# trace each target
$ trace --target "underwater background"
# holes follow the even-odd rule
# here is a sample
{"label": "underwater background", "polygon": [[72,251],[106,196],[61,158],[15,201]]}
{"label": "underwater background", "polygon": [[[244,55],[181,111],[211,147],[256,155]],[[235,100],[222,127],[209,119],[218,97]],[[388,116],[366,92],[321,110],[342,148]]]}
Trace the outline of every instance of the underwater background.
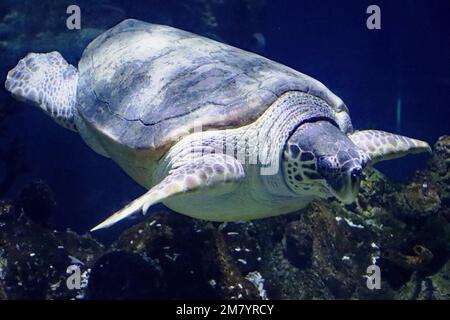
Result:
{"label": "underwater background", "polygon": [[[450,1],[441,0],[393,1],[348,1],[338,4],[334,1],[292,0],[251,0],[49,1],[26,1],[0,0],[0,225],[0,298],[16,299],[127,298],[331,299],[336,298],[449,299],[450,295],[450,136],[450,70]],[[39,110],[12,99],[3,86],[8,71],[28,52],[59,51],[69,63],[76,65],[86,45],[98,35],[128,17],[177,27],[262,55],[318,79],[347,104],[355,129],[375,128],[421,139],[435,146],[433,156],[418,155],[384,163],[368,174],[356,204],[344,207],[337,203],[317,202],[300,212],[250,223],[210,224],[176,214],[161,206],[153,207],[147,219],[130,228],[132,221],[93,236],[86,233],[92,226],[145,191],[112,162],[95,154],[77,134],[61,128]],[[365,285],[366,268],[375,261],[383,269],[382,290],[369,290]],[[65,287],[66,268],[72,264],[82,266],[84,287],[73,291]],[[76,3],[81,9],[81,30],[67,30],[66,7]],[[381,8],[381,30],[368,30],[366,8],[374,3]]]}

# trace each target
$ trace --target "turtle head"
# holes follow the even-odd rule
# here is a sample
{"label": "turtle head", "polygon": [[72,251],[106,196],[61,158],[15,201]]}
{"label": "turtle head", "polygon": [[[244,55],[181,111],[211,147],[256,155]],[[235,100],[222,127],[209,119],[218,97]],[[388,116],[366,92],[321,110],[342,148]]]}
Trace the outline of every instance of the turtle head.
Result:
{"label": "turtle head", "polygon": [[286,144],[284,152],[283,167],[284,176],[289,187],[298,194],[310,194],[325,198],[332,195],[345,203],[352,203],[358,193],[363,171],[368,159],[365,153],[356,146],[349,137],[333,124],[327,121],[318,121],[303,124],[291,135]]}

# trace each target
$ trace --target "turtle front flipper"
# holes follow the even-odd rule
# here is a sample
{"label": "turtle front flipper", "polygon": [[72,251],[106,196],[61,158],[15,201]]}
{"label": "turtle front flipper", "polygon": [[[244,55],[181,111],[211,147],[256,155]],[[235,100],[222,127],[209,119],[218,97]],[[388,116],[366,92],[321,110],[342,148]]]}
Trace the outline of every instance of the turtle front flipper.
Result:
{"label": "turtle front flipper", "polygon": [[220,194],[231,192],[235,189],[245,176],[243,166],[235,158],[222,154],[208,154],[192,159],[185,164],[170,171],[168,175],[158,184],[144,194],[91,230],[93,231],[109,227],[114,224],[141,211],[145,214],[149,207],[170,198],[197,192],[204,188],[208,188],[208,192],[213,192]]}
{"label": "turtle front flipper", "polygon": [[377,162],[402,157],[409,154],[415,154],[425,152],[431,153],[431,149],[427,142],[378,130],[365,130],[363,131],[357,131],[349,135],[349,138],[363,151],[364,151],[369,158],[369,164],[373,164]]}
{"label": "turtle front flipper", "polygon": [[75,67],[67,63],[63,57],[57,52],[52,52],[44,54],[31,53],[18,62],[15,68],[9,71],[5,84],[5,88],[18,100],[40,107],[45,112],[52,117],[54,121],[64,127],[77,132],[75,124],[75,114],[76,96],[78,80],[78,72]]}

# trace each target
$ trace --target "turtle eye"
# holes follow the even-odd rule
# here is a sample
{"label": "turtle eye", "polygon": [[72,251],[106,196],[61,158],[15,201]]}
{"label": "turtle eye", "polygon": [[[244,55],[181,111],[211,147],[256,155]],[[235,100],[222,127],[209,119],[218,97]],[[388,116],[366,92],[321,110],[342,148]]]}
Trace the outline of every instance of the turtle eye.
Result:
{"label": "turtle eye", "polygon": [[352,185],[356,185],[362,178],[363,174],[362,168],[360,167],[354,167],[351,171],[351,181]]}

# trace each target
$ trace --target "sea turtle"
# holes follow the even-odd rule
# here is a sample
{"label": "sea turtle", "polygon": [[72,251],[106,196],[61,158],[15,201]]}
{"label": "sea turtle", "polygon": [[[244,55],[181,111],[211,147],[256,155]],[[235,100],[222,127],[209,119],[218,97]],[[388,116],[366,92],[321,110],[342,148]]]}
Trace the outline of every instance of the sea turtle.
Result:
{"label": "sea turtle", "polygon": [[315,198],[335,197],[345,203],[352,202],[357,194],[364,168],[378,161],[431,150],[426,142],[376,130],[354,131],[346,105],[320,82],[295,70],[255,54],[175,28],[128,19],[97,37],[86,47],[77,69],[66,62],[58,52],[42,54],[30,53],[8,73],[5,87],[18,99],[37,105],[62,126],[77,132],[94,151],[113,160],[136,181],[149,190],[91,230],[107,227],[122,219],[141,211],[145,214],[150,206],[161,202],[175,211],[192,217],[214,221],[241,221],[283,214],[303,208]]}

